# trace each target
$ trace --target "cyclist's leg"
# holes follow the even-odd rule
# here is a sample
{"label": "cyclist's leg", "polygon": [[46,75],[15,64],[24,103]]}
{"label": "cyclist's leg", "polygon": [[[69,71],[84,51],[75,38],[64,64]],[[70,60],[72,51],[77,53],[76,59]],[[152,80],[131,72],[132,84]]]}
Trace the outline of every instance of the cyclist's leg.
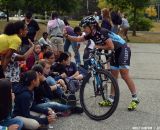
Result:
{"label": "cyclist's leg", "polygon": [[[118,79],[119,71],[118,60],[119,52],[115,52],[114,57],[111,58],[110,66],[111,65],[110,67],[111,71],[111,72],[114,78],[117,79]],[[115,94],[113,86],[111,86],[111,90],[110,95],[107,100],[106,100],[99,102],[99,105],[102,106],[111,106],[114,100],[114,96]]]}
{"label": "cyclist's leg", "polygon": [[129,69],[120,69],[120,73],[122,78],[126,83],[132,95],[135,94],[136,94],[136,88],[134,83],[129,74]]}
{"label": "cyclist's leg", "polygon": [[139,102],[138,97],[137,99],[137,94],[135,85],[132,79],[129,74],[129,67],[130,63],[131,51],[129,47],[127,46],[124,47],[124,49],[123,47],[119,57],[119,63],[120,73],[123,80],[124,80],[128,87],[132,95],[132,101],[129,106],[128,109],[128,110],[132,110],[136,109],[137,105]]}

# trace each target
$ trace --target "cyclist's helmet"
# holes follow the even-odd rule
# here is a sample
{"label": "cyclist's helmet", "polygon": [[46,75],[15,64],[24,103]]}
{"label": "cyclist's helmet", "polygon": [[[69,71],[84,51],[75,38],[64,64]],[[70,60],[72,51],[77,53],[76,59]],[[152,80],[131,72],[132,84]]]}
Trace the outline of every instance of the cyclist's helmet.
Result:
{"label": "cyclist's helmet", "polygon": [[88,16],[84,18],[83,18],[80,23],[80,25],[81,27],[93,25],[97,25],[98,24],[94,17],[92,16]]}

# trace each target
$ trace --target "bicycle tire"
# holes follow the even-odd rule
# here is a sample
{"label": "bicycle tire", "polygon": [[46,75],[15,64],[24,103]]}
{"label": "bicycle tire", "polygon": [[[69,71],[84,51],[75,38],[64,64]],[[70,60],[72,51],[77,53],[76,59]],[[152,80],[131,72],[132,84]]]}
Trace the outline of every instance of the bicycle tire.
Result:
{"label": "bicycle tire", "polygon": [[80,103],[82,107],[84,110],[84,111],[88,117],[92,119],[97,121],[102,120],[104,120],[110,117],[115,111],[118,105],[119,99],[119,95],[120,95],[119,91],[119,87],[117,82],[113,76],[112,77],[111,73],[106,70],[102,69],[101,70],[97,70],[97,73],[99,73],[103,74],[108,78],[110,79],[113,85],[115,93],[114,101],[110,109],[104,114],[99,116],[95,115],[92,114],[87,108],[85,103],[84,92],[86,85],[88,81],[91,77],[91,73],[86,79],[85,78],[80,89]]}

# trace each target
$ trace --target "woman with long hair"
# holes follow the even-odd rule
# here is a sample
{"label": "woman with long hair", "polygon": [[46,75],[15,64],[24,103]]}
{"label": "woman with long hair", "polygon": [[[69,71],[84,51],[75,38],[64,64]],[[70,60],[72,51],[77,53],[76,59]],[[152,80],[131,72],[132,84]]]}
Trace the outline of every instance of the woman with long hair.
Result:
{"label": "woman with long hair", "polygon": [[4,33],[0,35],[0,55],[1,59],[0,72],[0,78],[4,78],[3,70],[5,70],[7,66],[11,59],[12,54],[17,51],[18,51],[18,50],[20,46],[22,41],[21,42],[21,38],[26,36],[28,31],[27,26],[22,21],[18,21],[14,23],[8,23],[5,28],[4,31]]}
{"label": "woman with long hair", "polygon": [[9,130],[21,130],[23,126],[23,122],[20,120],[16,118],[11,119],[13,118],[11,118],[12,106],[12,100],[11,85],[10,81],[6,79],[0,79],[0,127],[2,127],[3,129],[3,127]]}
{"label": "woman with long hair", "polygon": [[109,9],[105,8],[104,7],[101,11],[102,15],[102,22],[101,27],[105,28],[111,31],[112,26],[112,22]]}

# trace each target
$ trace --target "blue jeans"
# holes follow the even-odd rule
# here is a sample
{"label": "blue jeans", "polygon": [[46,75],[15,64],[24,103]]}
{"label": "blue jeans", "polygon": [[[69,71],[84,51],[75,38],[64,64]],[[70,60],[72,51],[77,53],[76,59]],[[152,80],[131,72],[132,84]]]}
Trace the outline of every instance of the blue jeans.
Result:
{"label": "blue jeans", "polygon": [[7,119],[0,122],[0,125],[8,127],[11,125],[15,124],[19,125],[19,126],[18,130],[22,130],[23,124],[24,123],[20,120],[16,118],[11,118],[13,119]]}
{"label": "blue jeans", "polygon": [[42,103],[35,106],[38,107],[42,109],[46,109],[50,108],[56,111],[57,112],[62,112],[70,110],[72,107],[73,106],[61,104],[56,102],[45,102],[47,103]]}
{"label": "blue jeans", "polygon": [[[61,98],[62,94],[63,96],[64,94],[63,90],[59,87],[57,87],[57,89],[53,92],[54,98]],[[46,82],[47,82],[49,86],[55,85],[56,83],[56,81],[53,77],[49,76],[48,76],[46,80]]]}
{"label": "blue jeans", "polygon": [[75,54],[74,59],[75,57],[76,64],[79,64],[77,65],[81,64],[80,56],[79,49],[77,49],[78,43],[76,42],[72,42],[66,39],[65,41],[64,48],[64,52],[68,52],[70,45],[72,45],[72,48]]}
{"label": "blue jeans", "polygon": [[55,85],[56,83],[56,81],[53,77],[49,76],[46,78],[46,82],[47,82],[49,86]]}

